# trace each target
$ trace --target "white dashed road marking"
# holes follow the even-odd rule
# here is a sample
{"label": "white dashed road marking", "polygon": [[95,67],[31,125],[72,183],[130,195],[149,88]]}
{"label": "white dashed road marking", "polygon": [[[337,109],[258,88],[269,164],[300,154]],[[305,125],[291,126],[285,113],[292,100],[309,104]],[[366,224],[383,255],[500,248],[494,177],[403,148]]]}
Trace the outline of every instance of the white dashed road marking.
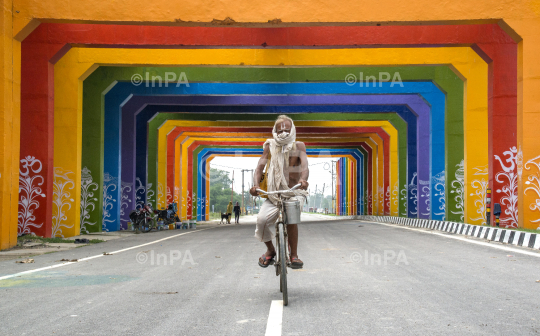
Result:
{"label": "white dashed road marking", "polygon": [[265,336],[281,336],[282,327],[283,305],[283,300],[272,300],[267,325]]}

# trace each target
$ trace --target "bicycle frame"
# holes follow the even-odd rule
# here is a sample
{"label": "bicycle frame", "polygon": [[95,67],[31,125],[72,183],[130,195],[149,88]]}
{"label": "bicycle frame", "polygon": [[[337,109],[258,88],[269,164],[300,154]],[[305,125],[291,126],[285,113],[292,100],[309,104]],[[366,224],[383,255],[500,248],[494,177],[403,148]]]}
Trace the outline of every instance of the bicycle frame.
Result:
{"label": "bicycle frame", "polygon": [[[283,217],[284,212],[282,199],[279,193],[278,209],[279,207],[279,216],[275,226],[275,231],[276,243],[278,250],[280,245],[279,238],[280,228],[278,227],[282,224],[285,243],[287,249],[288,244],[287,224]],[[276,276],[280,275],[280,268],[282,260],[280,258],[278,252],[278,260],[274,265],[276,269]],[[286,260],[284,261],[288,266],[289,262],[288,251],[286,251]]]}
{"label": "bicycle frame", "polygon": [[[287,268],[290,264],[288,248],[287,220],[283,202],[282,194],[293,191],[302,185],[298,184],[288,190],[283,190],[268,192],[258,189],[256,190],[267,195],[277,194],[278,198],[278,203],[279,215],[276,224],[276,236],[277,260],[274,264],[276,271],[276,276],[280,276],[280,290],[283,294],[283,303],[286,307],[288,303],[287,274],[288,272]],[[280,236],[281,236],[283,240],[282,242]]]}

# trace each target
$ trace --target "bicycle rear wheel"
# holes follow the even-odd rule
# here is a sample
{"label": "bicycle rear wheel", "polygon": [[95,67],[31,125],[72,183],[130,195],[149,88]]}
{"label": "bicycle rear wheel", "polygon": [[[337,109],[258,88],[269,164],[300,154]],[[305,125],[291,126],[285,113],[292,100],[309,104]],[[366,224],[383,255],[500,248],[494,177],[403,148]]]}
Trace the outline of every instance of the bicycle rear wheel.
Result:
{"label": "bicycle rear wheel", "polygon": [[288,306],[288,301],[287,278],[287,257],[286,259],[287,244],[284,233],[284,226],[283,222],[278,224],[279,232],[278,238],[279,240],[278,244],[279,252],[279,256],[280,278],[280,289],[283,295],[283,302],[284,306]]}

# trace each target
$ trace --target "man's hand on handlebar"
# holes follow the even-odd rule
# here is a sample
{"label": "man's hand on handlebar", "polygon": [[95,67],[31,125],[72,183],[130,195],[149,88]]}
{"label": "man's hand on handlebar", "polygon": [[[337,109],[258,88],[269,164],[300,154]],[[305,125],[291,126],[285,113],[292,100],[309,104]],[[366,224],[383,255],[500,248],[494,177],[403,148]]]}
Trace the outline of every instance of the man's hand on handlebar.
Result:
{"label": "man's hand on handlebar", "polygon": [[287,190],[281,190],[268,192],[260,189],[259,186],[253,186],[250,190],[250,194],[256,197],[260,195],[261,193],[266,194],[276,194],[290,192],[296,189],[300,188],[305,190],[309,184],[305,181],[299,183],[291,188]]}
{"label": "man's hand on handlebar", "polygon": [[257,190],[260,187],[258,186],[253,186],[252,188],[251,186],[250,193],[251,195],[255,197],[259,196],[259,194]]}

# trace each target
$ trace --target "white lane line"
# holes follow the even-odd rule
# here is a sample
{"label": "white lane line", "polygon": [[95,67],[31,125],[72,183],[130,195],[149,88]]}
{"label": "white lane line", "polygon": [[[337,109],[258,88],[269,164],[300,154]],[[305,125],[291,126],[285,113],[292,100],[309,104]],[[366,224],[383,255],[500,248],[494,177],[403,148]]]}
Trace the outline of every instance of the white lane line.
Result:
{"label": "white lane line", "polygon": [[283,300],[272,300],[267,325],[265,336],[281,336],[282,328],[283,304]]}
{"label": "white lane line", "polygon": [[412,228],[401,226],[383,223],[376,222],[364,221],[367,222],[398,228],[406,229],[411,230],[417,232],[421,232],[423,233],[436,235],[444,237],[458,240],[474,244],[490,247],[506,251],[523,254],[540,258],[540,253],[529,251],[519,249],[510,247],[502,246],[494,244],[461,237],[460,236],[444,234],[436,232],[420,230]]}
{"label": "white lane line", "polygon": [[[77,262],[66,262],[66,263],[54,265],[36,269],[21,272],[13,274],[0,277],[0,281],[3,280],[19,276],[26,274],[33,273],[45,270],[56,268],[73,264],[76,264]],[[213,228],[207,228],[198,230],[187,232],[175,235],[157,240],[147,243],[131,247],[116,251],[107,253],[111,254],[115,254],[130,250],[141,247],[153,244],[180,236],[196,232],[207,230]],[[89,260],[105,256],[102,254],[93,256],[79,259],[78,258],[78,262]]]}

